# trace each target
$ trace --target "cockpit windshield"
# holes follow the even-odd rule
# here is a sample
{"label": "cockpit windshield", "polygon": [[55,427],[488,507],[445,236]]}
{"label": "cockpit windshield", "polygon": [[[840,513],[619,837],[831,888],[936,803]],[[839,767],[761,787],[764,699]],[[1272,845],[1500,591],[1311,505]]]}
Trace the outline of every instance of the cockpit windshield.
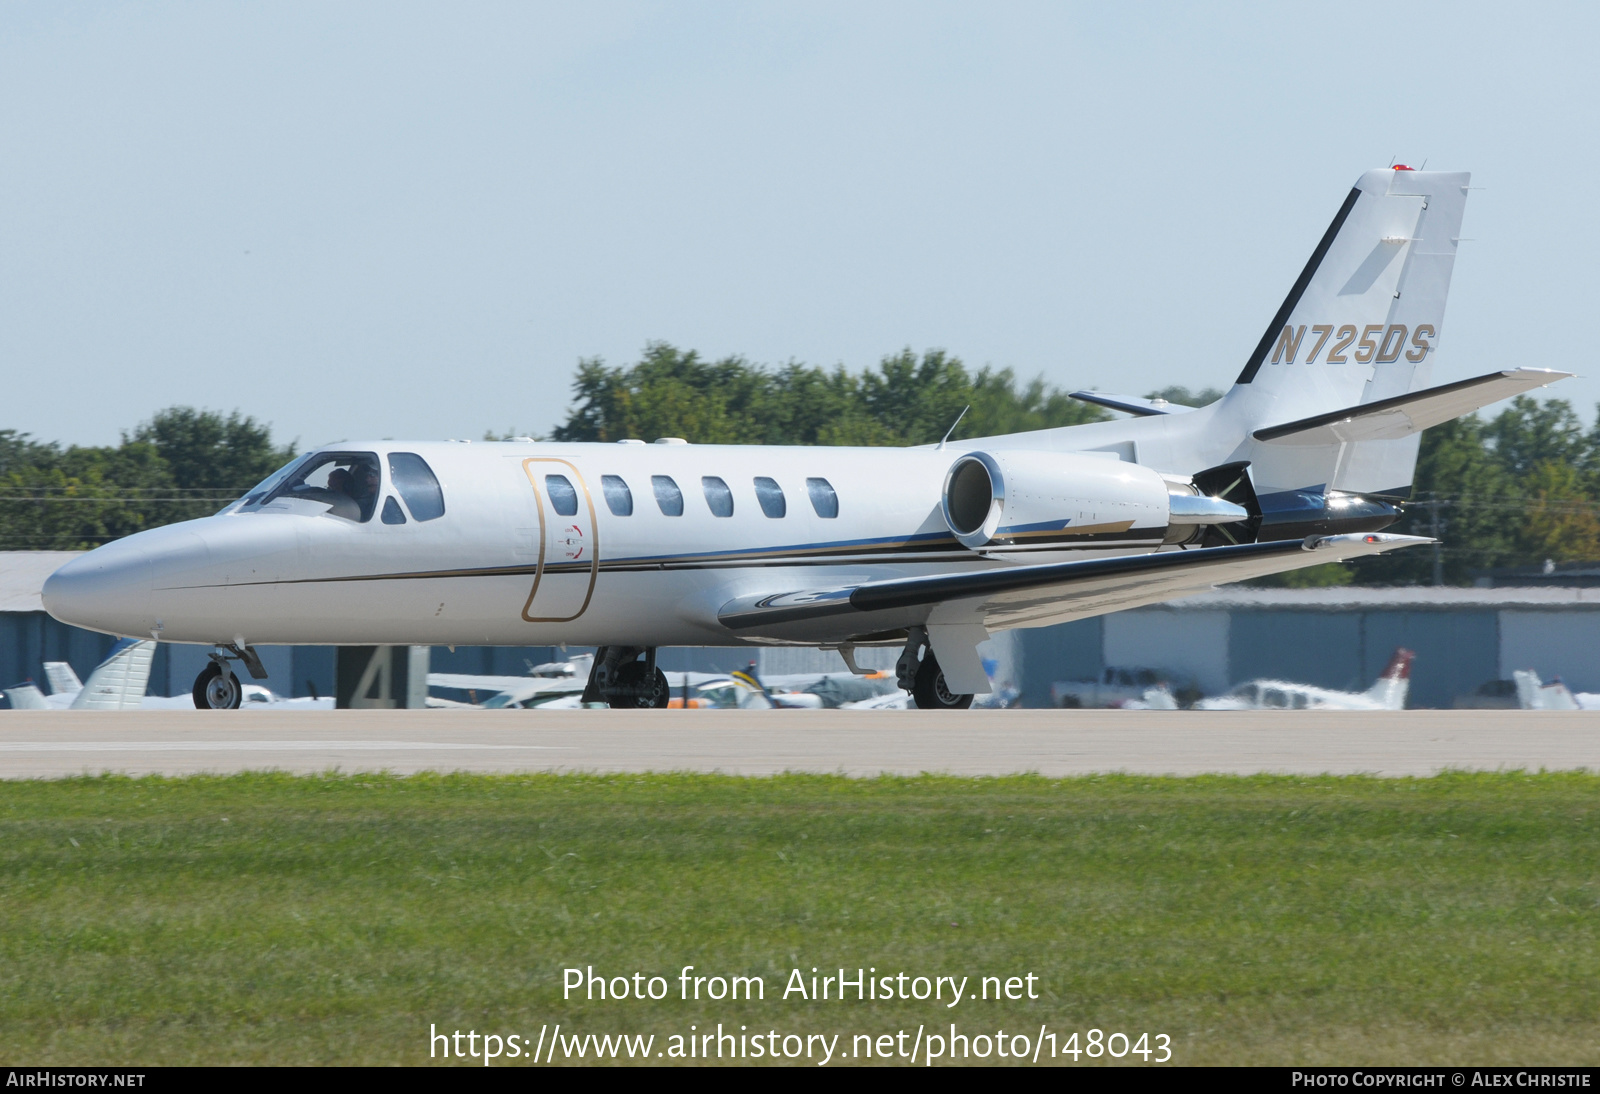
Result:
{"label": "cockpit windshield", "polygon": [[301,454],[268,476],[244,495],[236,504],[242,507],[257,505],[292,473],[310,458],[310,454]]}
{"label": "cockpit windshield", "polygon": [[381,471],[377,454],[369,452],[322,452],[312,454],[289,469],[289,473],[258,503],[263,507],[288,508],[313,513],[323,513],[355,522],[367,522],[372,518],[381,492]]}

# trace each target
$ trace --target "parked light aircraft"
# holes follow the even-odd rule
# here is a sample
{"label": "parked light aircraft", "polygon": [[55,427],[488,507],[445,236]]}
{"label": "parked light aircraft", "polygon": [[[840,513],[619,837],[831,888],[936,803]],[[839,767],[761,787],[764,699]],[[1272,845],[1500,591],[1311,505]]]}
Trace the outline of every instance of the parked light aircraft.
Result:
{"label": "parked light aircraft", "polygon": [[1271,679],[1258,679],[1239,685],[1226,694],[1199,700],[1193,706],[1199,710],[1314,709],[1337,710],[1403,710],[1408,692],[1411,664],[1415,655],[1409,649],[1399,648],[1372,686],[1364,692],[1345,692]]}
{"label": "parked light aircraft", "polygon": [[1600,710],[1600,694],[1579,692],[1574,694],[1558,677],[1545,684],[1534,670],[1514,670],[1513,675],[1518,707],[1525,710]]}
{"label": "parked light aircraft", "polygon": [[45,662],[43,667],[52,693],[47,696],[32,682],[5,689],[5,694],[12,709],[132,710],[140,708],[146,691],[156,643],[148,639],[140,640],[126,639],[115,644],[109,654],[91,673],[87,683],[82,683],[67,662]]}
{"label": "parked light aircraft", "polygon": [[585,697],[623,706],[665,707],[669,686],[654,662],[657,646],[784,644],[838,649],[853,670],[858,646],[901,646],[896,678],[924,708],[963,708],[988,687],[976,647],[994,630],[1048,625],[1187,595],[1221,584],[1427,541],[1382,533],[1411,487],[1420,430],[1568,375],[1523,367],[1430,387],[1470,176],[1396,168],[1366,172],[1350,191],[1226,396],[1198,410],[1123,399],[1132,418],[902,449],[693,445],[672,438],[611,444],[346,442],[307,452],[214,516],[142,532],[99,548],[57,570],[42,589],[45,606],[58,620],[111,633],[217,647],[195,690],[199,705],[232,706],[238,662],[262,677],[253,643],[598,645]]}

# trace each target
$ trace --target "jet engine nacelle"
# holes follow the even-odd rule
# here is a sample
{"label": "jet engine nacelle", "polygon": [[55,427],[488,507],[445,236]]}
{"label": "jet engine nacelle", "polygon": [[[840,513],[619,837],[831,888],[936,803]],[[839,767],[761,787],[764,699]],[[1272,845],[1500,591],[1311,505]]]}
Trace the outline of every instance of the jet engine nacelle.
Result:
{"label": "jet engine nacelle", "polygon": [[960,543],[971,549],[1027,544],[1064,533],[1076,536],[1104,535],[1108,538],[1161,540],[1168,523],[1168,485],[1161,475],[1149,468],[1115,459],[1068,453],[1000,450],[996,452],[972,452],[958,458],[947,472],[943,492],[943,515]]}
{"label": "jet engine nacelle", "polygon": [[1150,468],[1120,460],[1072,453],[1003,450],[967,453],[956,460],[947,472],[942,495],[943,516],[959,542],[970,549],[1061,545],[1084,546],[1099,540],[1111,542],[1145,541],[1154,544],[1196,539],[1204,528],[1249,519],[1249,511],[1220,497],[1208,497],[1194,482],[1174,483]]}

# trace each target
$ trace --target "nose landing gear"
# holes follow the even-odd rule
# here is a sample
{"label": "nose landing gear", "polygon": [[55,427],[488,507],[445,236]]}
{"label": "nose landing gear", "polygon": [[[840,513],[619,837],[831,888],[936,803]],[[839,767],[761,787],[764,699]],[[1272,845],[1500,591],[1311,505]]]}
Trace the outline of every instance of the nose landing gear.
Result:
{"label": "nose landing gear", "polygon": [[193,686],[192,696],[197,709],[239,709],[242,698],[242,686],[232,671],[217,661],[212,661],[200,672]]}
{"label": "nose landing gear", "polygon": [[193,702],[198,709],[239,709],[242,700],[243,686],[229,665],[230,660],[242,662],[254,679],[267,679],[267,674],[254,648],[243,644],[241,638],[238,642],[221,645],[209,655],[210,663],[198,674],[192,690]]}

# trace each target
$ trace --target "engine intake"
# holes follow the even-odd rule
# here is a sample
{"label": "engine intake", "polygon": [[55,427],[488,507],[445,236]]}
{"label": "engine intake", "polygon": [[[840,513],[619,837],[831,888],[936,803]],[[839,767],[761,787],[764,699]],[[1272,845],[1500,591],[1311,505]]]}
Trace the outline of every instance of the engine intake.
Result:
{"label": "engine intake", "polygon": [[948,527],[963,546],[975,550],[1002,548],[1044,550],[1099,545],[1159,545],[1168,522],[1167,486],[1159,474],[1138,464],[1075,453],[1002,451],[972,452],[959,457],[948,470],[942,493],[942,512]]}
{"label": "engine intake", "polygon": [[1171,482],[1152,469],[1133,463],[1080,453],[1001,450],[970,452],[959,457],[948,469],[942,493],[942,512],[948,527],[962,545],[972,550],[1015,552],[1203,543],[1207,546],[1253,541],[1261,514],[1243,462],[1197,472],[1189,482]]}

